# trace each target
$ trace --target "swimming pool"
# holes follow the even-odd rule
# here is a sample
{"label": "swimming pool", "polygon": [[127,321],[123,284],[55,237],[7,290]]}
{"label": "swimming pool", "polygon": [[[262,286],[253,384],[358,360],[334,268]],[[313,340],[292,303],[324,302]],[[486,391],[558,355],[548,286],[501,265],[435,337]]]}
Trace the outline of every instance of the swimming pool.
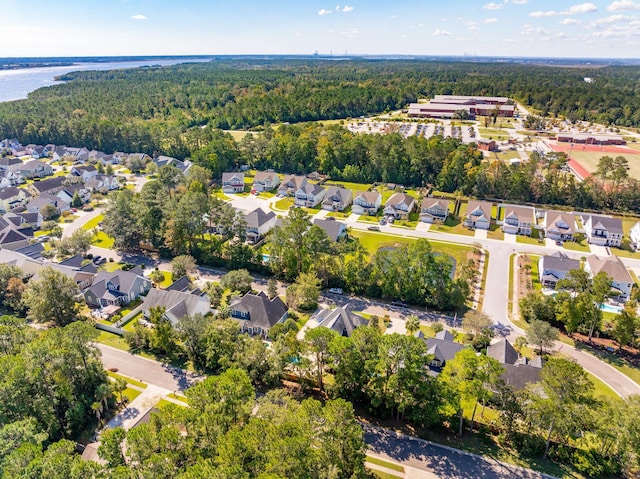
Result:
{"label": "swimming pool", "polygon": [[269,255],[267,254],[263,254],[262,257],[262,259],[264,263],[268,263],[269,261]]}
{"label": "swimming pool", "polygon": [[623,309],[621,306],[615,306],[611,305],[604,303],[606,304],[601,304],[600,308],[603,312],[607,312],[616,314],[620,314]]}

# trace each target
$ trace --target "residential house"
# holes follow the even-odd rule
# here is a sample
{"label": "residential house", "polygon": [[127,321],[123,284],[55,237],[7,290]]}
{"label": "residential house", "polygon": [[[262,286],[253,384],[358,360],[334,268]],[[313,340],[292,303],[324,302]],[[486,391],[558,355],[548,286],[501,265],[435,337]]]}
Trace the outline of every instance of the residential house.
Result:
{"label": "residential house", "polygon": [[89,149],[82,147],[68,147],[65,149],[64,156],[65,158],[69,159],[75,163],[83,163],[87,161],[89,157]]}
{"label": "residential house", "polygon": [[183,276],[175,281],[164,290],[171,291],[176,291],[183,292],[192,293],[193,286],[188,276]]}
{"label": "residential house", "polygon": [[51,150],[52,158],[53,161],[61,161],[66,155],[67,150],[66,146],[60,145],[56,146],[52,145],[53,149]]}
{"label": "residential house", "polygon": [[586,218],[584,226],[588,243],[597,245],[604,246],[620,247],[623,236],[622,219],[596,215],[591,215]]}
{"label": "residential house", "polygon": [[392,195],[387,201],[384,208],[384,215],[392,216],[396,219],[407,219],[410,213],[412,213],[416,205],[415,199],[411,196],[404,193],[399,192]]}
{"label": "residential house", "polygon": [[503,338],[492,344],[487,349],[486,355],[496,360],[505,368],[501,378],[506,384],[515,390],[523,390],[527,385],[539,382],[543,363],[542,359],[537,356],[533,359],[529,360],[528,358],[520,356],[507,339]]}
{"label": "residential house", "polygon": [[120,188],[120,182],[117,176],[98,174],[86,182],[85,186],[91,190],[92,192],[107,193],[110,191],[116,190]]}
{"label": "residential house", "polygon": [[152,286],[151,281],[143,276],[141,268],[137,267],[129,271],[117,270],[113,272],[99,272],[94,279],[92,286],[84,292],[84,296],[85,300],[88,305],[102,308],[111,305],[117,305],[126,304],[149,292]]}
{"label": "residential house", "polygon": [[275,227],[277,220],[277,215],[272,211],[265,212],[260,208],[259,208],[247,214],[245,219],[246,223],[246,233],[247,241],[251,243],[256,243],[263,239],[266,234],[273,228]]}
{"label": "residential house", "polygon": [[298,190],[299,190],[307,184],[307,180],[304,176],[292,175],[287,175],[283,178],[282,182],[278,188],[278,196],[294,196]]}
{"label": "residential house", "polygon": [[44,207],[48,204],[52,204],[56,209],[58,214],[70,209],[70,204],[62,199],[52,194],[48,193],[43,193],[27,203],[25,207],[27,211],[33,213],[37,213],[41,212]]}
{"label": "residential house", "polygon": [[339,187],[329,187],[325,193],[325,197],[322,203],[322,209],[333,211],[342,211],[351,205],[353,196],[351,190]]}
{"label": "residential house", "polygon": [[27,256],[33,260],[40,261],[44,260],[42,255],[45,250],[42,243],[33,243],[29,245],[15,250],[15,252]]}
{"label": "residential house", "polygon": [[70,186],[66,186],[55,195],[60,198],[67,203],[72,204],[74,198],[77,193],[82,204],[86,204],[91,198],[91,190],[85,186],[81,185],[74,185]]}
{"label": "residential house", "polygon": [[42,260],[32,258],[29,256],[16,250],[15,251],[3,248],[0,251],[0,263],[18,267],[22,272],[23,279],[29,278],[36,274],[42,267]]}
{"label": "residential house", "polygon": [[50,165],[39,160],[33,160],[24,163],[18,167],[18,172],[24,177],[29,179],[46,177],[47,176],[53,175],[53,169]]}
{"label": "residential house", "polygon": [[492,203],[484,201],[472,200],[468,202],[464,220],[463,222],[463,226],[473,229],[489,230],[492,217]]}
{"label": "residential house", "polygon": [[18,158],[12,157],[6,157],[4,158],[0,158],[0,171],[8,171],[17,172],[24,163]]}
{"label": "residential house", "polygon": [[4,188],[12,186],[17,186],[25,182],[23,178],[19,173],[9,170],[0,170],[0,188]]}
{"label": "residential house", "polygon": [[502,228],[505,233],[530,236],[532,232],[532,226],[535,222],[534,215],[534,209],[529,207],[510,205],[503,205],[504,213],[504,218]]}
{"label": "residential house", "polygon": [[26,190],[13,187],[9,187],[0,189],[0,211],[7,212],[19,206],[23,206],[27,201],[28,196]]}
{"label": "residential house", "polygon": [[[337,307],[333,309],[325,308],[320,309],[312,315],[307,324],[307,330],[319,327],[324,327],[335,331],[339,336],[350,337],[353,331],[358,327],[367,325],[368,321],[361,316],[352,312],[352,305],[348,304],[343,307]],[[301,341],[304,337],[304,329],[298,336]]]}
{"label": "residential house", "polygon": [[589,255],[585,264],[585,270],[592,278],[602,271],[612,280],[612,291],[618,296],[614,299],[625,302],[629,300],[632,288],[635,283],[624,264],[622,262],[618,256],[610,256],[601,258],[595,255]]}
{"label": "residential house", "polygon": [[222,188],[224,193],[240,193],[244,192],[244,173],[240,172],[226,172],[222,174]]}
{"label": "residential house", "polygon": [[242,297],[232,302],[230,306],[231,313],[231,317],[239,322],[242,331],[251,334],[261,335],[266,338],[268,336],[270,328],[279,323],[285,321],[288,315],[288,309],[284,302],[277,296],[271,299],[262,291],[257,294],[249,292]]}
{"label": "residential house", "polygon": [[565,254],[561,252],[556,252],[549,255],[545,255],[540,258],[538,264],[539,280],[543,287],[551,288],[551,289],[555,288],[557,282],[565,278],[570,271],[580,269],[580,261],[570,258]]}
{"label": "residential house", "polygon": [[450,203],[449,200],[433,198],[424,198],[421,205],[420,214],[420,221],[428,223],[433,223],[436,221],[440,221],[444,223],[449,213],[449,207]]}
{"label": "residential house", "polygon": [[45,193],[55,194],[62,190],[65,186],[66,178],[62,176],[55,176],[57,177],[49,178],[44,180],[36,181],[28,186],[27,190],[34,196]]}
{"label": "residential house", "polygon": [[142,311],[145,318],[148,319],[153,308],[164,308],[164,317],[170,321],[175,326],[182,317],[189,316],[193,316],[197,314],[206,315],[211,312],[211,305],[210,301],[206,296],[202,296],[186,292],[171,290],[165,290],[152,288],[146,296],[142,305]]}
{"label": "residential house", "polygon": [[91,286],[97,273],[97,269],[93,263],[84,259],[81,255],[77,255],[58,263],[46,263],[45,266],[48,266],[64,274],[75,281],[78,287],[78,291],[81,291]]}
{"label": "residential house", "polygon": [[82,165],[80,166],[74,166],[70,171],[70,175],[80,177],[86,182],[95,177],[99,173],[95,166],[91,165]]}
{"label": "residential house", "polygon": [[[0,218],[0,249],[16,250],[25,247],[29,245],[29,240],[31,236],[26,234],[12,221],[4,218]],[[32,230],[27,232],[32,233]]]}
{"label": "residential house", "polygon": [[360,215],[368,214],[369,215],[376,215],[381,205],[382,195],[377,191],[365,191],[367,192],[362,192],[356,195],[353,201],[352,213]]}
{"label": "residential house", "polygon": [[544,223],[545,234],[547,238],[558,241],[572,241],[577,228],[574,215],[572,214],[558,211],[548,210],[545,212]]}
{"label": "residential house", "polygon": [[145,166],[149,161],[153,161],[151,157],[145,153],[132,153],[128,155],[127,156],[127,161],[133,158],[136,158],[141,160]]}
{"label": "residential house", "polygon": [[633,249],[637,251],[640,247],[640,221],[635,223],[632,227],[630,231],[630,244]]}
{"label": "residential house", "polygon": [[270,171],[263,171],[255,173],[252,189],[258,192],[271,191],[278,187],[280,183],[280,179],[277,173]]}
{"label": "residential house", "polygon": [[452,360],[458,352],[465,348],[465,346],[459,343],[454,342],[454,336],[448,331],[444,330],[436,333],[435,337],[426,339],[427,347],[427,354],[433,357],[429,365],[432,370],[438,372],[445,366],[446,362]]}
{"label": "residential house", "polygon": [[318,205],[323,199],[326,193],[326,189],[317,184],[307,183],[295,192],[294,205],[300,207],[312,208]]}
{"label": "residential house", "polygon": [[325,219],[313,219],[313,225],[320,227],[327,235],[334,242],[339,240],[345,237],[347,232],[346,229],[346,224],[339,221],[337,221],[333,218],[329,218]]}
{"label": "residential house", "polygon": [[11,220],[14,224],[20,228],[39,228],[43,221],[42,215],[38,212],[33,212],[24,211],[20,212],[10,212],[3,215],[3,218]]}

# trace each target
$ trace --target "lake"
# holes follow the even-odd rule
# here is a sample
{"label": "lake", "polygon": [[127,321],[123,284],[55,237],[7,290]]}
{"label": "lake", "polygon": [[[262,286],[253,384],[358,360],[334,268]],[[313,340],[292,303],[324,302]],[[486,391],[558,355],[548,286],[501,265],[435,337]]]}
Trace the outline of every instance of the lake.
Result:
{"label": "lake", "polygon": [[181,63],[204,61],[209,59],[198,60],[176,59],[160,60],[153,59],[145,61],[135,61],[88,63],[80,63],[70,66],[60,66],[6,70],[0,70],[0,102],[17,100],[26,98],[29,93],[39,88],[61,83],[54,81],[55,77],[74,71],[97,70],[107,70],[129,68],[135,68],[143,66],[157,65],[166,66]]}

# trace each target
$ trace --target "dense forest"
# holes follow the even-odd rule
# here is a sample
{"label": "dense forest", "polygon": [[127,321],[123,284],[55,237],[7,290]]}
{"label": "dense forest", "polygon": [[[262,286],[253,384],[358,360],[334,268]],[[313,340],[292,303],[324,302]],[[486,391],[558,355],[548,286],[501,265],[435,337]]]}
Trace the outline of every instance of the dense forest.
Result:
{"label": "dense forest", "polygon": [[[640,126],[640,82],[637,67],[563,68],[534,65],[394,60],[351,60],[347,61],[313,60],[227,60],[206,63],[180,65],[162,68],[70,73],[64,77],[67,83],[37,90],[25,100],[0,104],[0,137],[18,137],[23,142],[79,145],[111,152],[118,150],[168,154],[179,157],[189,156],[206,144],[211,130],[199,128],[205,125],[215,128],[238,129],[260,128],[267,124],[344,118],[402,108],[409,102],[436,94],[498,95],[511,97],[546,115],[562,115],[572,120],[583,120],[623,126]],[[594,78],[593,83],[585,83],[584,77]]]}

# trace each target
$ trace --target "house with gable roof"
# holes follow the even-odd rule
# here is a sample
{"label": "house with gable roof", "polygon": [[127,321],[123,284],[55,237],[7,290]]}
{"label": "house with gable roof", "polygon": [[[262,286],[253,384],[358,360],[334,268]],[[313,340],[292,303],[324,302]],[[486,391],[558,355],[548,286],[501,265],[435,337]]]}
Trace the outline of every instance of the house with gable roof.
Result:
{"label": "house with gable roof", "polygon": [[244,172],[226,172],[222,174],[222,189],[224,193],[240,193],[244,192],[245,183],[244,182]]}
{"label": "house with gable roof", "polygon": [[528,358],[520,356],[512,345],[505,337],[490,345],[487,349],[486,355],[498,361],[504,368],[501,378],[505,383],[515,390],[522,390],[529,384],[535,383],[539,382],[543,363],[542,359],[538,356],[530,360]]}
{"label": "house with gable roof", "polygon": [[153,308],[163,308],[165,317],[175,326],[182,317],[189,316],[193,316],[197,314],[206,315],[212,311],[210,301],[207,297],[189,292],[152,288],[146,296],[142,305],[142,310],[144,317],[148,319]]}
{"label": "house with gable roof", "polygon": [[544,223],[545,236],[553,240],[560,241],[572,241],[577,228],[574,215],[572,214],[558,211],[548,210],[545,212]]}
{"label": "house with gable roof", "polygon": [[327,235],[328,238],[335,242],[345,237],[347,232],[346,228],[346,224],[331,218],[321,219],[317,218],[313,220],[313,225],[320,227]]}
{"label": "house with gable roof", "polygon": [[414,210],[416,206],[416,202],[413,197],[404,193],[399,192],[392,195],[387,201],[384,208],[384,215],[392,216],[396,219],[407,219]]}
{"label": "house with gable roof", "polygon": [[458,352],[465,348],[465,346],[454,341],[454,337],[448,330],[443,330],[435,334],[435,337],[429,338],[426,339],[427,349],[427,353],[433,357],[429,365],[432,369],[438,372],[445,366],[446,362],[452,360]]}
{"label": "house with gable roof", "polygon": [[369,215],[376,215],[381,205],[382,196],[380,192],[373,190],[375,191],[369,191],[358,193],[353,200],[352,213],[360,215],[368,214]]}
{"label": "house with gable roof", "polygon": [[421,205],[420,214],[420,221],[428,223],[433,223],[436,221],[440,221],[444,222],[448,216],[450,203],[449,200],[433,198],[424,198]]}
{"label": "house with gable roof", "polygon": [[119,270],[110,273],[102,271],[98,273],[94,279],[92,286],[83,293],[85,300],[88,305],[102,308],[111,305],[117,305],[126,304],[149,292],[152,286],[151,281],[143,276],[141,268],[137,267],[129,271]]}
{"label": "house with gable roof", "polygon": [[9,187],[0,189],[0,211],[7,212],[19,206],[22,206],[26,204],[28,196],[25,190],[14,187]]}
{"label": "house with gable roof", "polygon": [[[321,308],[312,315],[308,322],[307,329],[312,329],[318,327],[324,327],[332,330],[341,336],[350,337],[353,331],[358,327],[367,325],[368,321],[361,316],[353,313],[353,308],[350,303],[343,307],[337,307],[333,309]],[[298,335],[299,339],[303,339],[305,330],[301,330]]]}
{"label": "house with gable roof", "polygon": [[530,207],[511,205],[503,205],[504,213],[504,218],[502,228],[505,233],[514,234],[518,234],[526,236],[530,236],[532,231],[532,225],[535,224],[534,209]]}
{"label": "house with gable roof", "polygon": [[294,205],[298,207],[303,207],[312,208],[318,205],[322,201],[325,196],[326,190],[318,184],[306,183],[295,192]]}
{"label": "house with gable roof", "polygon": [[468,202],[464,220],[463,221],[463,226],[473,229],[487,230],[490,228],[492,216],[492,203],[485,201],[480,201],[472,200]]}
{"label": "house with gable roof", "polygon": [[252,189],[256,190],[257,192],[272,191],[280,185],[280,179],[277,173],[270,171],[263,171],[255,173]]}
{"label": "house with gable roof", "polygon": [[351,190],[339,187],[329,187],[326,192],[325,197],[322,203],[322,209],[332,211],[342,211],[351,205],[353,195]]}
{"label": "house with gable roof", "polygon": [[588,243],[603,246],[607,246],[620,247],[624,233],[623,234],[622,219],[597,215],[589,215],[584,222],[585,231]]}
{"label": "house with gable roof", "polygon": [[580,269],[580,261],[568,257],[565,253],[559,252],[555,252],[549,255],[544,255],[540,257],[538,264],[539,280],[543,287],[551,288],[555,288],[557,282],[565,278],[568,273],[573,270]]}
{"label": "house with gable roof", "polygon": [[231,318],[235,319],[240,324],[242,332],[244,332],[255,335],[260,335],[267,339],[270,330],[274,325],[285,321],[288,316],[288,309],[284,302],[277,296],[271,299],[261,290],[257,295],[250,292],[246,293],[242,298],[237,299],[231,303],[230,307],[231,313]]}
{"label": "house with gable roof", "polygon": [[264,212],[261,208],[257,208],[257,209],[247,214],[245,218],[246,224],[246,237],[248,242],[253,243],[259,242],[270,230],[276,226],[277,216],[273,211]]}
{"label": "house with gable roof", "polygon": [[585,265],[585,271],[589,273],[591,278],[603,271],[611,280],[612,291],[617,292],[617,300],[625,302],[629,300],[631,295],[631,291],[635,283],[626,267],[619,257],[615,256],[610,256],[601,258],[595,255],[591,255],[587,257]]}
{"label": "house with gable roof", "polygon": [[53,175],[53,169],[50,165],[39,160],[33,160],[24,163],[20,166],[18,166],[18,172],[25,178],[31,179],[36,178],[40,178],[48,176]]}
{"label": "house with gable roof", "polygon": [[278,195],[283,196],[294,196],[296,192],[305,186],[308,182],[306,177],[298,175],[286,175],[283,179],[278,189]]}

